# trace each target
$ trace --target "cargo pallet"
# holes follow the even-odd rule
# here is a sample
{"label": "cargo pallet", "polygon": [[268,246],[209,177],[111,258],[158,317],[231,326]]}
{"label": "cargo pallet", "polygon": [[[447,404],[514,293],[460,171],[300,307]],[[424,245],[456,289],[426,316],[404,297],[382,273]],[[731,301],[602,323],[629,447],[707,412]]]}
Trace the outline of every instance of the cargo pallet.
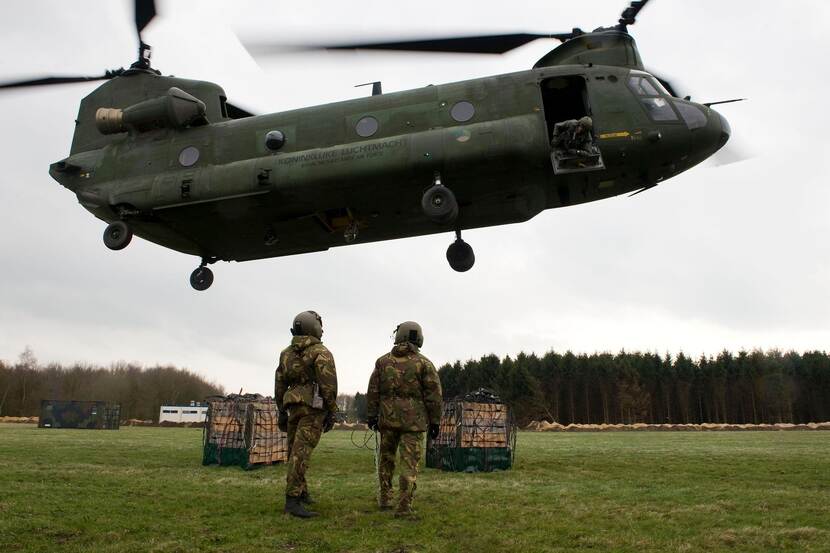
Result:
{"label": "cargo pallet", "polygon": [[278,414],[276,405],[272,398],[249,394],[243,395],[232,395],[207,398],[208,408],[203,435],[203,465],[217,464],[222,466],[235,465],[250,469],[287,461],[287,434],[280,431],[277,424]]}
{"label": "cargo pallet", "polygon": [[506,470],[512,467],[515,454],[517,428],[513,420],[510,407],[502,402],[494,393],[484,389],[480,389],[463,397],[443,402],[439,434],[436,439],[427,441],[426,466],[447,471],[486,472],[497,470]]}

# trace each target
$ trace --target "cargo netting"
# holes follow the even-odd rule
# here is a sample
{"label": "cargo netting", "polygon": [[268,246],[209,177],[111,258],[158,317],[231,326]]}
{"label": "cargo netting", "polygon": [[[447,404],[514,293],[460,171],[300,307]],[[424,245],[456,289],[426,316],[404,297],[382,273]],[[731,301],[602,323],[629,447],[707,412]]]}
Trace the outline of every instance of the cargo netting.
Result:
{"label": "cargo netting", "polygon": [[278,417],[277,407],[272,398],[254,394],[232,394],[228,396],[216,396],[207,398],[208,408],[203,435],[203,465],[238,465],[247,469],[287,461],[287,435],[279,430],[277,423]]}
{"label": "cargo netting", "polygon": [[503,402],[493,391],[483,388],[443,403],[439,435],[435,440],[427,440],[427,466],[448,471],[481,472],[510,469],[515,457],[517,429],[509,406]]}

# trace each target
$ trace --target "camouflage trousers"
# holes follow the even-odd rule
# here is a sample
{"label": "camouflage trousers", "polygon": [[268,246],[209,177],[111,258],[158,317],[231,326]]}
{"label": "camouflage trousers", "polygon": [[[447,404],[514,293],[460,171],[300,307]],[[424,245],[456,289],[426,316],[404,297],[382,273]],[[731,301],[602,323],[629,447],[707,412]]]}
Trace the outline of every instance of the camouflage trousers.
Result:
{"label": "camouflage trousers", "polygon": [[286,495],[297,497],[308,491],[305,475],[312,452],[319,442],[322,433],[323,423],[325,416],[325,412],[302,407],[295,410],[289,409],[288,430],[288,455],[286,485]]}
{"label": "camouflage trousers", "polygon": [[401,467],[399,479],[400,493],[398,508],[399,512],[410,512],[416,485],[418,466],[422,452],[422,446],[423,432],[406,432],[395,430],[381,430],[379,452],[378,473],[380,489],[379,494],[379,505],[384,506],[391,506],[393,497],[392,480],[397,452],[400,448]]}

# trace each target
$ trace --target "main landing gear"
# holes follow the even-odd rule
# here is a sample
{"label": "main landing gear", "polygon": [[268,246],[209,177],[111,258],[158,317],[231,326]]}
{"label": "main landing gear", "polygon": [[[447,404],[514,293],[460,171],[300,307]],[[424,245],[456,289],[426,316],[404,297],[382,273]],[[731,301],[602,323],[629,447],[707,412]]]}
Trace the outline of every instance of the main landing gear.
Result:
{"label": "main landing gear", "polygon": [[190,283],[193,288],[198,291],[203,291],[208,289],[212,284],[214,280],[214,276],[212,270],[206,266],[216,262],[217,258],[202,258],[200,266],[191,273],[190,279]]}
{"label": "main landing gear", "polygon": [[457,201],[453,192],[442,184],[441,177],[437,172],[434,177],[433,185],[424,192],[421,203],[422,210],[429,219],[436,223],[445,224],[454,222],[458,218],[459,209]]}
{"label": "main landing gear", "polygon": [[456,240],[447,248],[446,257],[452,269],[458,272],[466,272],[474,265],[475,259],[475,255],[472,247],[461,238],[461,233],[460,229],[456,229]]}
{"label": "main landing gear", "polygon": [[[425,191],[422,197],[421,206],[424,213],[429,219],[438,224],[448,224],[457,222],[459,214],[459,205],[452,190],[443,185],[440,174],[435,172],[432,186]],[[475,257],[472,247],[462,239],[460,225],[456,225],[456,240],[448,248],[446,254],[447,259],[452,269],[459,272],[466,272],[474,265]]]}

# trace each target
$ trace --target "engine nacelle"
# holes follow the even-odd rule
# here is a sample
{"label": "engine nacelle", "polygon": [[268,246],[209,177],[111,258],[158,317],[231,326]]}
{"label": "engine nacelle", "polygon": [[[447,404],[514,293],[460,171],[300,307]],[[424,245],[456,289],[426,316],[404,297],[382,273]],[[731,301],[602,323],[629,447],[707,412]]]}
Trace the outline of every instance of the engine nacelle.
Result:
{"label": "engine nacelle", "polygon": [[104,135],[114,134],[131,131],[144,132],[159,128],[183,128],[194,125],[203,124],[207,122],[205,117],[206,109],[205,103],[180,89],[175,87],[170,87],[165,95],[140,102],[123,109],[117,108],[100,108],[96,111],[95,120],[97,129]]}

